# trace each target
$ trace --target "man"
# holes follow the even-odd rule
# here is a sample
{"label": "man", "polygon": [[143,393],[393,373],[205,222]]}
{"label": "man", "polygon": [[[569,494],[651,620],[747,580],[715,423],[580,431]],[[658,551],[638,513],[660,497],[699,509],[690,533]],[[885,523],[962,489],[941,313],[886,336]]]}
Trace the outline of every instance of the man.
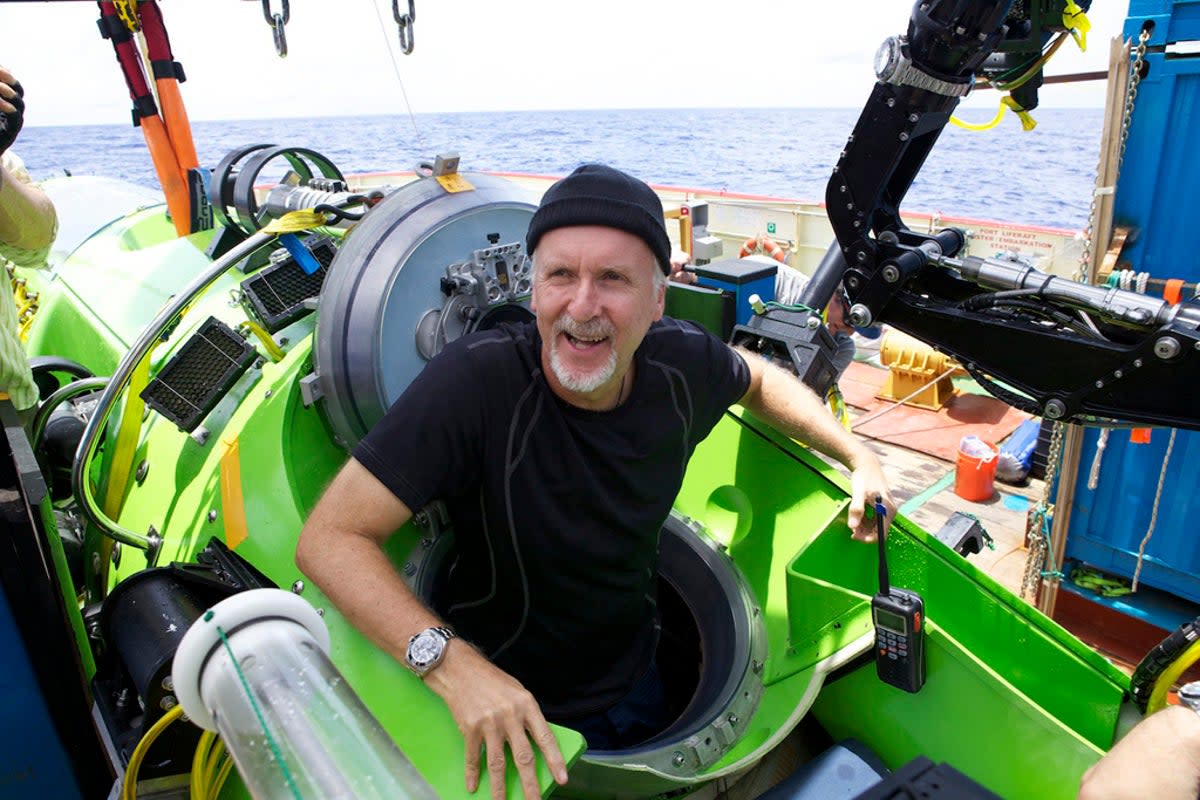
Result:
{"label": "man", "polygon": [[[22,127],[24,106],[20,85],[9,71],[0,66],[0,271],[10,262],[17,267],[36,268],[45,266],[46,257],[57,231],[57,217],[50,199],[33,184],[21,161],[8,149]],[[0,392],[5,392],[17,410],[30,414],[38,399],[38,393],[18,332],[17,310],[11,298],[0,298]]]}
{"label": "man", "polygon": [[1100,760],[1083,774],[1078,800],[1195,800],[1200,794],[1200,716],[1192,709],[1182,706],[1168,706],[1141,721]]}
{"label": "man", "polygon": [[[397,659],[408,663],[447,704],[465,737],[467,789],[477,788],[484,749],[494,798],[504,796],[505,745],[511,750],[527,798],[536,797],[535,744],[560,784],[568,776],[546,719],[582,730],[594,749],[623,748],[665,722],[661,682],[652,666],[658,631],[654,597],[658,532],[680,487],[688,458],[733,401],[741,403],[854,470],[850,526],[869,538],[863,499],[879,494],[893,508],[878,460],[833,419],[814,394],[758,357],[741,355],[693,325],[662,318],[670,250],[659,199],[647,185],[605,165],[585,165],[548,189],[528,228],[527,247],[534,260],[533,306],[537,323],[504,327],[455,341],[430,363],[359,446],[312,513],[298,543],[297,562],[352,622]],[[417,601],[380,547],[417,510],[437,497],[447,502],[458,548],[441,617]]]}

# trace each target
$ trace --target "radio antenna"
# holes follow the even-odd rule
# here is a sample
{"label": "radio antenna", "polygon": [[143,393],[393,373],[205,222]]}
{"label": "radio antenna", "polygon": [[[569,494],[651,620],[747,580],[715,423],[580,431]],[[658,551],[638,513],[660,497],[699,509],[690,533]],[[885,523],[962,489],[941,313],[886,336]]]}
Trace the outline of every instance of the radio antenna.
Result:
{"label": "radio antenna", "polygon": [[874,507],[877,525],[879,584],[880,593],[884,595],[888,594],[890,590],[889,574],[886,555],[885,528],[886,508],[883,503],[881,495],[876,495]]}

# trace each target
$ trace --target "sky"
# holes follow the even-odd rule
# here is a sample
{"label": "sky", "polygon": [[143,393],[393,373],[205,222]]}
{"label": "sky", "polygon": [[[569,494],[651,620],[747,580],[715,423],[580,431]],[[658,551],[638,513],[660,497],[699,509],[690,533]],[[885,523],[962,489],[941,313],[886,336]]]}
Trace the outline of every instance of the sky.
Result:
{"label": "sky", "polygon": [[[903,0],[866,0],[819,3],[812,0],[619,0],[416,0],[415,51],[400,56],[390,0],[291,0],[287,58],[278,58],[259,0],[159,0],[175,55],[189,76],[181,89],[192,120],[544,109],[774,107],[861,107],[872,89],[874,55],[882,39],[905,30],[912,4]],[[0,62],[20,78],[29,96],[26,125],[129,123],[130,100],[111,47],[97,32],[95,2],[0,2]],[[1090,15],[1093,25],[1087,54],[1066,42],[1046,71],[1057,74],[1107,69],[1108,40],[1120,33],[1128,2],[1096,0]],[[1100,83],[1042,89],[1043,107],[1103,107],[1104,85]],[[993,111],[998,101],[995,92],[973,92],[962,107]],[[270,0],[277,12],[283,0]]]}

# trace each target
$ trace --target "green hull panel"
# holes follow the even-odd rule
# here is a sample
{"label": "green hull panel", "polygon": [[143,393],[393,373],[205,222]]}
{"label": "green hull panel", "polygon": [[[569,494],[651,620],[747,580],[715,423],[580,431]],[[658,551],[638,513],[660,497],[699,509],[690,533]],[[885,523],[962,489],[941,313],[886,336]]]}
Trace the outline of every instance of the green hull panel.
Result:
{"label": "green hull panel", "polygon": [[[895,768],[918,754],[948,762],[1005,797],[1073,797],[1080,775],[1111,744],[1127,678],[1104,659],[908,520],[897,520],[887,542],[893,582],[921,593],[927,610],[928,682],[915,696],[881,684],[874,675],[869,601],[877,579],[875,546],[852,541],[845,523],[849,489],[841,473],[746,413],[729,413],[699,447],[689,468],[675,508],[714,538],[746,584],[766,639],[764,661],[753,664],[762,694],[721,756],[686,778],[638,768],[613,777],[612,796],[656,795],[688,788],[751,767],[810,713],[835,739],[855,736]],[[315,315],[279,332],[285,354],[279,363],[263,358],[243,375],[203,422],[207,435],[187,435],[153,412],[144,420],[118,522],[129,531],[162,533],[165,543],[158,563],[189,562],[216,536],[283,588],[292,589],[322,611],[332,639],[331,658],[393,738],[441,797],[465,797],[462,738],[443,703],[403,667],[363,638],[298,571],[292,557],[304,519],[346,457],[317,406],[306,403],[300,382],[313,371]],[[52,272],[29,276],[43,300],[28,343],[31,353],[69,357],[109,375],[161,306],[208,266],[207,235],[173,240],[159,211],[139,211],[118,220],[83,244]],[[236,271],[219,279],[151,359],[157,367],[210,314],[235,327],[246,317],[228,298],[242,276]],[[421,554],[424,533],[412,524],[393,538],[388,551],[400,570]],[[125,546],[109,582],[113,585],[146,567],[142,552]],[[572,764],[582,756],[585,745],[576,732],[558,729],[559,743]],[[102,492],[110,454],[107,446],[96,472]],[[80,625],[77,632],[89,674],[93,668]],[[233,779],[222,797],[245,794]],[[59,563],[65,594],[72,595],[65,565]],[[554,785],[542,765],[540,782],[547,793]],[[509,793],[520,792],[514,771],[509,770]]]}

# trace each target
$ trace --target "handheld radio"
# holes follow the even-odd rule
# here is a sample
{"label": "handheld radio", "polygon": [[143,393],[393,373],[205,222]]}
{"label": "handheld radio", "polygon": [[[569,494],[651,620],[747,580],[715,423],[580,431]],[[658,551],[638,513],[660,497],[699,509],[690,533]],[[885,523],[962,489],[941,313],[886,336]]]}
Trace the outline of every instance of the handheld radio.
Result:
{"label": "handheld radio", "polygon": [[877,537],[879,552],[879,591],[872,599],[872,616],[876,632],[875,657],[878,677],[884,682],[912,693],[919,692],[925,681],[924,625],[925,619],[923,599],[917,593],[890,585],[886,558],[885,529],[886,508],[877,496],[875,507],[878,530]]}

